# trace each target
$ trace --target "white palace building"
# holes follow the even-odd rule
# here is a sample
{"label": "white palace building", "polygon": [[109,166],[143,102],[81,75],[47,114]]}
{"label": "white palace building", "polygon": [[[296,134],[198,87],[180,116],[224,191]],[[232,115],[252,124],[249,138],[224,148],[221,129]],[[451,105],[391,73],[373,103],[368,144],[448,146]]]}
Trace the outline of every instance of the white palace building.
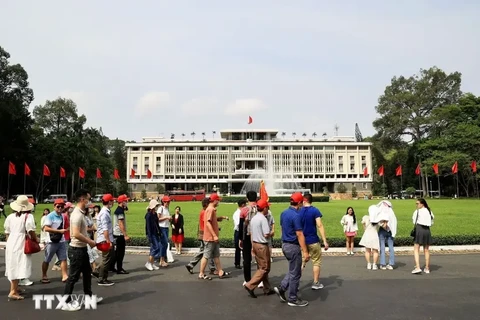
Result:
{"label": "white palace building", "polygon": [[[209,192],[215,189],[223,193],[239,194],[245,182],[254,179],[259,179],[268,175],[276,180],[281,180],[284,185],[293,185],[309,190],[313,193],[321,193],[326,186],[330,192],[336,192],[338,184],[343,183],[349,190],[355,185],[359,193],[370,192],[372,180],[372,145],[368,142],[357,142],[355,137],[336,136],[331,138],[325,136],[308,138],[305,134],[301,137],[286,138],[286,133],[280,133],[276,130],[222,130],[219,138],[176,139],[173,135],[169,138],[155,137],[142,138],[142,142],[127,143],[127,159],[128,183],[134,196],[139,196],[142,190],[146,190],[149,195],[156,192],[159,184],[164,185],[165,190],[189,190],[204,189]],[[133,168],[135,175],[129,176]],[[365,167],[369,173],[364,176]],[[151,177],[146,176],[150,170]]]}

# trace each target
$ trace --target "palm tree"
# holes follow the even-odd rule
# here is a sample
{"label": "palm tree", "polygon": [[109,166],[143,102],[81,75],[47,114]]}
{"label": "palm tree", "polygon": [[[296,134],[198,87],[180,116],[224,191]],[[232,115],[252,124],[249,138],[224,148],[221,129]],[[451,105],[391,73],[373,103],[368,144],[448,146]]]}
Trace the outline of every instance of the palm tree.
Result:
{"label": "palm tree", "polygon": [[205,139],[205,132],[202,132],[202,135],[204,141]]}
{"label": "palm tree", "polygon": [[282,132],[281,136],[282,134],[282,138],[285,138],[286,134],[286,132]]}
{"label": "palm tree", "polygon": [[192,137],[192,139],[193,141],[196,134],[195,132],[192,132],[191,135]]}
{"label": "palm tree", "polygon": [[185,137],[185,133],[182,133],[182,139],[186,138]]}
{"label": "palm tree", "polygon": [[322,135],[322,136],[325,141],[327,137],[327,133],[325,131]]}
{"label": "palm tree", "polygon": [[171,135],[171,140],[174,140],[175,139],[175,135],[173,132]]}
{"label": "palm tree", "polygon": [[296,132],[293,132],[292,135],[295,140],[296,134]]}
{"label": "palm tree", "polygon": [[312,135],[313,138],[316,138],[317,135],[315,131]]}
{"label": "palm tree", "polygon": [[305,133],[303,133],[302,136],[304,138],[306,138],[307,134]]}
{"label": "palm tree", "polygon": [[213,138],[215,138],[216,131],[212,131]]}

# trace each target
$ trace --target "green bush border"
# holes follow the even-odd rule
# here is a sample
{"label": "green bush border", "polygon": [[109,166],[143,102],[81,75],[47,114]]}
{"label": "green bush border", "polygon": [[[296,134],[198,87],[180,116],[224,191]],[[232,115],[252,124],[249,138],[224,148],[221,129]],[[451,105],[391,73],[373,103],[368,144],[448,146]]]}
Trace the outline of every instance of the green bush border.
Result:
{"label": "green bush border", "polygon": [[[290,196],[270,196],[269,198],[269,202],[272,203],[289,203],[290,201]],[[239,200],[246,199],[245,196],[222,196],[222,202],[229,203],[237,203]],[[329,202],[330,198],[329,196],[314,196],[313,199],[314,202]]]}
{"label": "green bush border", "polygon": [[[432,245],[476,245],[480,244],[480,235],[450,235],[446,236],[437,236],[432,237],[433,242]],[[149,246],[149,243],[147,239],[142,237],[133,237],[128,245],[131,246]],[[399,237],[395,239],[395,246],[399,247],[402,246],[412,246],[413,242],[411,237]],[[335,248],[339,247],[343,248],[345,245],[345,238],[328,238],[330,247]],[[194,238],[185,238],[184,247],[189,248],[194,248],[199,246],[199,242]],[[220,239],[221,248],[234,248],[233,239]],[[281,247],[281,240],[277,238],[273,240],[273,245],[276,249]],[[0,232],[0,241],[5,241],[5,235]],[[361,238],[355,238],[355,246],[359,247],[358,243]]]}

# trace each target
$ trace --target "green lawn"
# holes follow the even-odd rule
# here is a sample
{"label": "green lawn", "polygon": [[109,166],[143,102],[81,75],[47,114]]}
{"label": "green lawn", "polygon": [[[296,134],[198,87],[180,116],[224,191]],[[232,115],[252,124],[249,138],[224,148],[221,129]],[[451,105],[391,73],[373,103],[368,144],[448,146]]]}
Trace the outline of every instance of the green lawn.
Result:
{"label": "green lawn", "polygon": [[[432,236],[473,235],[479,235],[480,217],[477,210],[480,206],[480,200],[430,200],[429,203],[436,218],[432,232]],[[360,222],[362,216],[367,215],[367,209],[371,205],[379,202],[375,200],[353,200],[349,201],[333,201],[326,203],[318,203],[314,204],[323,212],[323,221],[326,228],[327,238],[343,238],[343,231],[339,221],[349,205],[355,208],[357,218]],[[393,200],[392,202],[398,221],[398,228],[397,237],[408,237],[412,227],[412,216],[415,206],[415,200]],[[171,204],[171,213],[176,205],[181,205],[185,220],[185,238],[195,238],[198,222],[198,214],[201,208],[200,202],[180,202]],[[144,230],[145,226],[144,219],[147,203],[130,203],[129,208],[127,224],[130,236],[144,237]],[[228,216],[231,220],[221,222],[221,238],[233,239],[233,226],[232,215],[236,208],[236,204],[221,203],[218,209],[218,215]],[[279,217],[282,211],[286,208],[288,204],[272,204],[271,209],[277,222],[275,239],[280,237]],[[40,204],[36,209],[35,218],[39,229],[40,216],[44,208],[53,206]],[[3,233],[3,221],[1,226],[0,233]],[[362,229],[357,236],[361,237]]]}

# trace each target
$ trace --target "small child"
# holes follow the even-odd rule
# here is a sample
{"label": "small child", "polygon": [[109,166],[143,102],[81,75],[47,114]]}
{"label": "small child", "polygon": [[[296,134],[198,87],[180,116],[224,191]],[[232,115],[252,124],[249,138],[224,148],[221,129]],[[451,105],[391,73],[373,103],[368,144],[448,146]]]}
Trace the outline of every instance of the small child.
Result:
{"label": "small child", "polygon": [[[362,223],[365,231],[361,239],[359,244],[365,247],[365,258],[367,262],[367,270],[378,270],[377,262],[379,255],[379,248],[378,223],[372,223],[369,215],[365,215],[362,219]],[[373,253],[373,262],[372,264],[370,258]]]}
{"label": "small child", "polygon": [[48,232],[43,231],[43,227],[45,222],[46,217],[50,212],[51,211],[47,208],[46,207],[43,211],[43,213],[41,219],[41,224],[40,222],[41,227],[40,240],[40,244],[44,250],[45,246],[46,248],[46,242],[49,236]]}
{"label": "small child", "polygon": [[344,232],[346,237],[346,242],[347,256],[350,255],[354,255],[353,251],[354,249],[354,239],[357,234],[358,228],[355,213],[353,207],[348,207],[346,213],[342,218],[340,223],[343,227]]}

